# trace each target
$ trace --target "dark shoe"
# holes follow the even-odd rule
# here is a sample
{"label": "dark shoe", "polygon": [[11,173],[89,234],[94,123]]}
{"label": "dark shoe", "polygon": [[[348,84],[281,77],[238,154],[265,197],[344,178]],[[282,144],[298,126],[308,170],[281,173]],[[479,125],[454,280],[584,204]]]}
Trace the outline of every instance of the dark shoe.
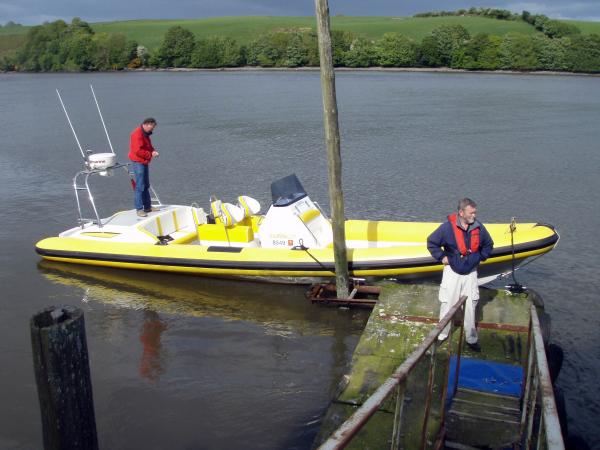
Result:
{"label": "dark shoe", "polygon": [[139,217],[147,217],[147,213],[143,210],[137,210],[136,212]]}
{"label": "dark shoe", "polygon": [[468,348],[472,351],[478,353],[482,352],[481,351],[481,347],[479,343],[477,342],[473,343],[467,343]]}

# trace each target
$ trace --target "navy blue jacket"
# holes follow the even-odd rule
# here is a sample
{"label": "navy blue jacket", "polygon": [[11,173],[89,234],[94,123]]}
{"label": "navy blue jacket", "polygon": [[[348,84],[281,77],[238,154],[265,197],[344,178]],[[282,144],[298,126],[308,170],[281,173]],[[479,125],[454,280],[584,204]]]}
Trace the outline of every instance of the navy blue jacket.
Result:
{"label": "navy blue jacket", "polygon": [[454,226],[450,221],[446,221],[437,228],[427,239],[427,247],[432,256],[438,261],[441,262],[444,256],[448,257],[449,264],[454,272],[463,275],[469,274],[478,267],[479,263],[486,260],[490,256],[493,249],[493,241],[487,230],[480,222],[476,221],[465,231],[457,225],[456,226],[465,237],[466,248],[470,250],[470,241],[472,229],[480,228],[480,240],[479,251],[470,253],[463,257],[460,253],[452,227]]}

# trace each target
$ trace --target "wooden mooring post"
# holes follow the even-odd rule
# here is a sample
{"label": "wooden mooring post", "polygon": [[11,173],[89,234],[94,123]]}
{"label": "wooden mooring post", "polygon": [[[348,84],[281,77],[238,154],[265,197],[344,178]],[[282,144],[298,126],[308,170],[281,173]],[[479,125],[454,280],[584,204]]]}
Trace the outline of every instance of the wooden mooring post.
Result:
{"label": "wooden mooring post", "polygon": [[341,179],[342,171],[340,151],[340,141],[335,83],[332,55],[328,0],[315,0],[320,64],[321,83],[323,102],[325,135],[327,147],[329,194],[331,206],[333,239],[336,279],[337,298],[348,298],[349,275],[345,237],[345,224],[344,203]]}
{"label": "wooden mooring post", "polygon": [[79,309],[71,306],[52,307],[44,309],[33,316],[30,323],[34,367],[40,405],[43,431],[44,450],[75,449],[98,450],[97,436],[83,312]]}

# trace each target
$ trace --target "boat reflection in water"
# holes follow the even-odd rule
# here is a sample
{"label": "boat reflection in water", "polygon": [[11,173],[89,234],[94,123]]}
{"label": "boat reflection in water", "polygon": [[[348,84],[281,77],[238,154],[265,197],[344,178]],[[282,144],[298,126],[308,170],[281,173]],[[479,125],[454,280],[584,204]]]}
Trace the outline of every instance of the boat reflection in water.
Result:
{"label": "boat reflection in water", "polygon": [[[164,350],[161,338],[167,328],[171,317],[197,318],[211,317],[229,321],[244,321],[260,326],[267,335],[284,337],[303,336],[334,336],[334,347],[350,335],[360,336],[370,312],[362,310],[334,310],[310,304],[305,298],[305,287],[294,285],[277,285],[240,281],[234,281],[160,273],[144,272],[62,263],[43,260],[37,266],[45,278],[54,283],[82,289],[85,303],[96,303],[118,308],[143,311],[143,320],[139,338],[142,345],[142,353],[139,370],[142,376],[151,380],[157,379],[163,371],[162,357]],[[344,354],[349,350],[346,345],[341,345]],[[342,355],[333,355],[335,360],[343,359]]]}

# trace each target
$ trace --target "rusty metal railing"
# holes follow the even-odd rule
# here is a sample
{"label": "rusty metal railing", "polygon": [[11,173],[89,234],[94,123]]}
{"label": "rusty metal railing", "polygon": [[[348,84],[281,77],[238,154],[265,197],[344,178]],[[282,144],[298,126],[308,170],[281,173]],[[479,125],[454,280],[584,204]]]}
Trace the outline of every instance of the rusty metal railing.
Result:
{"label": "rusty metal railing", "polygon": [[[319,450],[329,450],[345,448],[361,429],[392,394],[396,393],[394,427],[392,433],[392,449],[399,448],[405,388],[407,379],[410,373],[425,356],[430,348],[432,348],[428,379],[428,389],[421,435],[421,449],[425,449],[428,422],[431,409],[436,350],[439,344],[437,337],[449,323],[451,327],[450,333],[447,339],[449,347],[448,352],[452,353],[452,340],[451,336],[454,318],[463,307],[467,298],[463,295],[459,300],[427,336],[419,346],[369,398],[324,442],[319,446]],[[460,350],[462,346],[463,328],[461,320],[459,343],[457,355],[456,373],[454,378],[456,387],[460,365]],[[442,397],[441,415],[441,423],[443,423],[444,405],[446,399],[449,362],[446,371]]]}
{"label": "rusty metal railing", "polygon": [[[406,382],[411,372],[426,355],[429,349],[432,348],[429,367],[428,388],[420,440],[420,450],[427,446],[427,427],[431,409],[436,350],[439,345],[437,337],[448,324],[453,326],[454,318],[463,307],[467,297],[462,297],[459,301],[436,326],[418,347],[394,372],[318,449],[323,450],[344,449],[391,395],[396,394],[394,425],[391,440],[391,449],[401,448],[400,437]],[[535,306],[531,306],[528,346],[528,360],[525,368],[521,423],[521,442],[514,444],[523,449],[565,450],[545,351],[540,324]],[[444,428],[445,406],[448,387],[449,357],[445,372],[440,411],[440,426]],[[459,377],[463,331],[461,324],[458,348],[456,354],[456,364],[453,389],[455,393]],[[443,430],[439,431],[438,438],[433,447],[437,449],[442,447]],[[452,356],[452,339],[448,338],[448,353]]]}
{"label": "rusty metal railing", "polygon": [[561,450],[565,449],[548,364],[539,320],[535,306],[531,305],[531,309],[527,368],[525,376],[525,387],[523,399],[521,422],[521,427],[523,438],[523,449],[538,449]]}

